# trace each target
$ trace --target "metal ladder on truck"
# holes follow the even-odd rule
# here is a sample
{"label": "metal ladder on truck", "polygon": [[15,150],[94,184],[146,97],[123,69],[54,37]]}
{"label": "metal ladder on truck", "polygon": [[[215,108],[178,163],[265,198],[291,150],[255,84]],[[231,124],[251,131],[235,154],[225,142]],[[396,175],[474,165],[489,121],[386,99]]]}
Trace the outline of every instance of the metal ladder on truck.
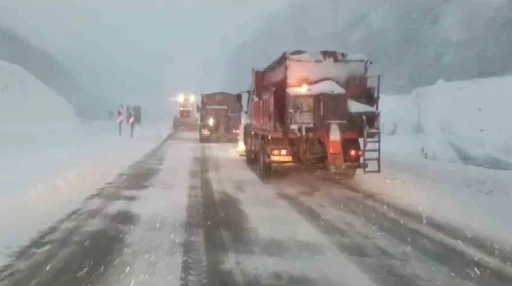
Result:
{"label": "metal ladder on truck", "polygon": [[[370,173],[381,173],[381,134],[380,129],[370,129],[367,124],[366,116],[363,116],[363,124],[364,132],[362,154],[364,166],[363,170],[365,174]],[[379,112],[380,90],[380,83],[381,81],[380,74],[372,76],[368,76],[368,79],[373,78],[377,79],[376,92],[376,105],[375,103],[376,112]],[[375,163],[375,168],[369,168],[371,162]],[[378,118],[380,118],[380,114],[377,114]]]}
{"label": "metal ladder on truck", "polygon": [[[363,170],[365,174],[370,173],[381,173],[381,159],[380,161],[381,153],[381,134],[380,130],[369,129],[366,125],[366,121],[364,131],[362,156],[363,158],[364,168]],[[376,166],[375,168],[370,168],[370,162],[374,162]],[[373,146],[368,146],[371,144]],[[369,154],[373,154],[369,156]]]}

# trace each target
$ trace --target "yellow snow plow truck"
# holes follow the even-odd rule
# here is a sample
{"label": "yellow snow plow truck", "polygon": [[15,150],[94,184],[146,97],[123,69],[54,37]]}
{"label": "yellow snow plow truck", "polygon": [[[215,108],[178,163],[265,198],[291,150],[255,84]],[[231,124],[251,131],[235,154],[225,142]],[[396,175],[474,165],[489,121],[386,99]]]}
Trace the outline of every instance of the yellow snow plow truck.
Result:
{"label": "yellow snow plow truck", "polygon": [[196,100],[195,95],[191,94],[188,95],[184,94],[179,94],[175,99],[178,105],[178,111],[173,120],[173,130],[178,131],[194,131],[198,130],[199,126],[198,120],[198,115],[196,107]]}

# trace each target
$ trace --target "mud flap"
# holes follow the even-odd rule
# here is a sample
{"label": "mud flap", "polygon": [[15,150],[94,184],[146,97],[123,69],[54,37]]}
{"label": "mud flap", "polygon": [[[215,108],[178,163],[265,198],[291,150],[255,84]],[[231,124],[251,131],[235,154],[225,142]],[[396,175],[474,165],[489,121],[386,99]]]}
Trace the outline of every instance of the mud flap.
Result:
{"label": "mud flap", "polygon": [[344,159],[343,154],[342,134],[339,127],[337,123],[331,123],[329,127],[328,140],[327,139],[328,145],[328,166],[330,171],[335,171],[341,169],[343,166]]}

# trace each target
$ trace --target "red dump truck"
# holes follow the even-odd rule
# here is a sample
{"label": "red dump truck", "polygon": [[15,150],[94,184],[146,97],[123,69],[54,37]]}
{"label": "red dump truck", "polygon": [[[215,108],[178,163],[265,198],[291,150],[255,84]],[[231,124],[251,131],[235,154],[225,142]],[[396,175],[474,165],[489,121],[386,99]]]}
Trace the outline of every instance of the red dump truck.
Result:
{"label": "red dump truck", "polygon": [[369,75],[370,60],[365,55],[354,55],[333,51],[324,51],[311,53],[303,51],[284,52],[278,59],[262,70],[253,70],[253,83],[248,95],[247,106],[248,123],[244,125],[244,140],[246,161],[250,164],[257,164],[260,176],[268,177],[275,166],[304,165],[326,169],[340,177],[353,178],[357,169],[363,169],[365,173],[380,173],[380,140],[378,103],[379,99],[380,75]]}
{"label": "red dump truck", "polygon": [[237,142],[239,131],[239,127],[241,123],[241,116],[242,108],[241,95],[224,92],[214,92],[216,93],[201,94],[201,102],[197,108],[199,111],[200,117],[199,140],[201,143],[215,141],[220,141]]}

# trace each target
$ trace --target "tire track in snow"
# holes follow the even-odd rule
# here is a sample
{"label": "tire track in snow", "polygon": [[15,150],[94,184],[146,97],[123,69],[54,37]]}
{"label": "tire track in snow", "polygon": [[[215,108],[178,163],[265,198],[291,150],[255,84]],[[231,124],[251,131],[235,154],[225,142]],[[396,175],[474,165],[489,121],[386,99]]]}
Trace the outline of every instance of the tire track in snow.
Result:
{"label": "tire track in snow", "polygon": [[496,170],[507,171],[512,170],[512,163],[490,155],[484,156],[486,155],[474,155],[469,152],[461,146],[454,142],[448,142],[448,144],[452,149],[455,153],[461,162],[466,165],[484,168],[492,170]]}
{"label": "tire track in snow", "polygon": [[[189,202],[187,208],[186,239],[183,245],[183,251],[181,281],[181,286],[203,285],[220,286],[239,285],[230,270],[222,268],[229,250],[222,234],[222,223],[211,181],[208,174],[210,167],[209,160],[207,154],[206,145],[201,145],[201,156],[194,163],[198,165],[199,187],[191,186],[189,190]],[[195,178],[198,171],[193,171],[191,175]],[[203,238],[201,242],[198,238],[201,234]]]}
{"label": "tire track in snow", "polygon": [[[147,188],[152,178],[158,174],[163,161],[165,143],[173,137],[172,133],[141,159],[129,166],[126,171],[115,177],[113,181],[100,188],[97,193],[88,197],[84,202],[81,208],[66,216],[33,240],[30,244],[20,250],[13,261],[0,271],[0,285],[4,286],[19,285],[42,286],[101,285],[102,280],[110,265],[115,262],[114,258],[124,247],[124,238],[129,230],[130,224],[137,222],[136,216],[125,212],[117,212],[111,215],[105,213],[106,208],[113,202],[120,200],[133,201],[129,197],[121,195],[124,190],[142,190]],[[98,201],[98,205],[94,205],[93,201]],[[46,246],[40,249],[41,244]]]}
{"label": "tire track in snow", "polygon": [[[252,175],[243,162],[237,162],[239,157],[233,157],[229,146],[217,145],[209,145],[213,147],[209,150],[212,169],[212,181],[220,213],[223,218],[223,228],[225,237],[230,238],[229,248],[233,258],[228,265],[240,274],[235,277],[247,285],[373,285],[365,274],[360,271],[342,255],[337,254],[336,248],[305,220],[275,194],[273,187],[262,184],[257,177]],[[337,269],[344,269],[345,274]]]}
{"label": "tire track in snow", "polygon": [[181,271],[180,279],[181,281],[180,285],[185,286],[193,286],[206,285],[207,280],[206,273],[206,266],[204,244],[202,196],[200,186],[200,182],[199,157],[193,157],[194,167],[191,171],[191,183],[189,187],[188,202],[186,211],[185,234],[185,239],[183,243]]}
{"label": "tire track in snow", "polygon": [[211,180],[208,174],[210,166],[206,146],[202,144],[201,149],[200,174],[201,178],[201,186],[203,213],[204,238],[206,254],[207,270],[208,285],[215,286],[221,286],[238,285],[230,270],[222,269],[221,265],[223,265],[227,254],[229,250],[223,237],[222,230],[222,219],[217,208],[217,203],[215,197]]}
{"label": "tire track in snow", "polygon": [[[363,221],[404,245],[408,245],[414,250],[429,259],[436,262],[445,267],[456,277],[474,285],[511,285],[512,279],[499,272],[492,270],[473,257],[469,257],[451,246],[440,241],[404,223],[405,219],[398,214],[392,215],[383,211],[375,205],[370,204],[362,199],[358,198],[328,195],[327,204],[341,213],[346,213]],[[358,265],[374,278],[374,281],[382,285],[430,285],[431,281],[423,281],[419,278],[403,272],[406,261],[400,261],[401,257],[396,257],[392,254],[380,256],[388,251],[380,246],[365,242],[365,238],[360,236],[355,232],[339,227],[336,222],[325,218],[318,210],[311,206],[308,197],[317,192],[321,192],[320,188],[327,187],[325,183],[305,183],[303,196],[293,196],[282,190],[277,193],[309,222],[333,241],[341,252],[349,254],[356,250],[355,257],[362,255],[377,260],[380,267],[376,268],[362,261]],[[350,246],[343,239],[350,239]],[[299,188],[298,184],[292,184]]]}
{"label": "tire track in snow", "polygon": [[429,216],[421,211],[413,210],[387,200],[369,191],[367,191],[350,182],[333,181],[331,185],[335,185],[340,186],[347,191],[364,196],[364,202],[376,209],[384,210],[388,213],[392,213],[399,217],[406,219],[412,224],[417,225],[429,230],[435,239],[440,239],[441,236],[445,237],[444,243],[464,254],[471,259],[476,258],[487,267],[503,274],[508,277],[512,277],[512,252],[510,247],[501,245],[490,238],[482,236],[469,235],[466,231],[450,224]]}
{"label": "tire track in snow", "polygon": [[307,221],[320,232],[330,239],[340,252],[349,256],[364,258],[371,258],[375,262],[371,264],[355,263],[367,274],[372,277],[373,282],[379,285],[391,286],[406,285],[427,285],[417,277],[405,273],[400,269],[400,265],[395,261],[399,260],[386,250],[377,246],[369,247],[360,243],[359,241],[353,240],[348,243],[339,238],[346,239],[350,237],[349,230],[342,229],[332,222],[323,218],[321,214],[301,201],[283,192],[277,194],[283,199],[303,217]]}

